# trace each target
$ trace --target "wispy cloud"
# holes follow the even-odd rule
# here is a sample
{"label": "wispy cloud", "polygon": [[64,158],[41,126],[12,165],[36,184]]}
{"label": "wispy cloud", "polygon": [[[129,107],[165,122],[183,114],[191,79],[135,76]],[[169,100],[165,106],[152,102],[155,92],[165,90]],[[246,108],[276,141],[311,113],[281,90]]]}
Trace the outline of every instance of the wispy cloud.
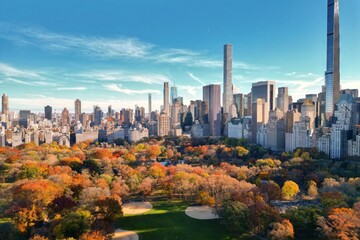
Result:
{"label": "wispy cloud", "polygon": [[37,78],[41,77],[39,73],[33,71],[27,70],[21,70],[14,67],[10,65],[4,63],[0,63],[0,74],[6,77],[20,77],[33,78]]}
{"label": "wispy cloud", "polygon": [[101,81],[106,81],[127,82],[132,82],[150,84],[161,84],[164,82],[168,82],[170,81],[168,77],[164,75],[158,74],[136,74],[123,71],[113,70],[101,70],[97,71],[94,71],[76,74],[71,75],[76,76],[82,78],[92,81],[96,80]]}
{"label": "wispy cloud", "polygon": [[193,73],[189,73],[187,74],[191,77],[190,78],[196,81],[202,85],[206,85],[207,84],[198,77],[196,77]]}
{"label": "wispy cloud", "polygon": [[304,79],[313,78],[318,77],[316,78],[320,77],[320,75],[313,73],[304,73],[292,72],[288,72],[290,73],[285,73],[285,76],[287,76],[300,79]]}
{"label": "wispy cloud", "polygon": [[77,36],[66,34],[53,33],[37,27],[25,26],[8,23],[0,23],[0,37],[3,38],[8,39],[20,45],[32,45],[45,50],[49,50],[57,52],[70,51],[75,52],[79,52],[86,55],[108,58],[120,57],[139,58],[146,56],[149,50],[153,47],[151,44],[143,42],[135,38],[124,37],[108,38],[89,36]]}
{"label": "wispy cloud", "polygon": [[85,87],[59,87],[57,88],[56,89],[56,90],[61,91],[83,91],[88,89]]}
{"label": "wispy cloud", "polygon": [[129,95],[143,94],[150,93],[161,94],[161,91],[157,90],[150,89],[136,90],[123,88],[121,84],[107,84],[103,86],[108,90],[116,92],[123,93]]}
{"label": "wispy cloud", "polygon": [[[0,38],[7,39],[19,45],[36,47],[48,51],[59,53],[65,52],[78,53],[89,56],[105,59],[130,58],[143,60],[160,63],[177,64],[181,63],[189,67],[214,68],[219,68],[223,66],[222,56],[213,57],[209,56],[205,51],[196,51],[188,49],[174,48],[163,48],[154,44],[146,42],[136,38],[124,36],[109,38],[94,36],[73,35],[56,33],[37,27],[32,26],[15,24],[6,22],[0,22]],[[259,66],[241,61],[233,61],[233,68],[252,71],[278,69],[274,66]]]}

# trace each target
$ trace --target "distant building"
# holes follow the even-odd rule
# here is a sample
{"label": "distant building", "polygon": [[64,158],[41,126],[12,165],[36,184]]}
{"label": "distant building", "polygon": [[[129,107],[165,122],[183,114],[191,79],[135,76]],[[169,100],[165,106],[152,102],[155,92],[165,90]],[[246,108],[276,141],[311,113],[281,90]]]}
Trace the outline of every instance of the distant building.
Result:
{"label": "distant building", "polygon": [[277,103],[277,107],[282,111],[285,113],[289,110],[289,100],[288,87],[280,87],[278,88]]}
{"label": "distant building", "polygon": [[220,85],[211,84],[203,87],[203,100],[205,104],[204,115],[206,115],[207,121],[204,121],[204,123],[208,122],[210,127],[210,135],[213,136],[221,136],[221,125],[222,117],[221,113],[220,96],[221,92],[220,89]]}
{"label": "distant building", "polygon": [[45,119],[50,120],[51,122],[52,118],[52,107],[48,105],[44,107],[45,117]]}
{"label": "distant building", "polygon": [[16,147],[24,143],[23,142],[22,132],[12,132],[12,138],[11,136],[12,142],[12,147]]}
{"label": "distant building", "polygon": [[353,132],[354,120],[355,104],[354,99],[351,94],[342,94],[337,104],[337,109],[335,112],[334,116],[336,120],[336,124],[332,124],[331,131],[331,135],[330,158],[340,158],[344,156],[348,153],[348,140],[351,140]]}
{"label": "distant building", "polygon": [[267,143],[265,146],[275,151],[284,151],[285,149],[285,127],[284,112],[278,108],[274,110],[270,111],[270,114],[268,123],[266,127]]}
{"label": "distant building", "polygon": [[340,93],[340,46],[339,42],[340,38],[339,27],[339,0],[328,0],[327,9],[327,45],[327,55],[326,62],[325,81],[326,89],[325,93],[326,115],[326,119],[329,120],[334,113],[334,105],[338,102]]}
{"label": "distant building", "polygon": [[101,121],[103,117],[103,113],[100,107],[99,106],[95,106],[94,111],[94,125],[96,125],[96,126],[101,124]]}
{"label": "distant building", "polygon": [[202,138],[204,135],[203,127],[197,119],[191,128],[191,137],[194,138]]}
{"label": "distant building", "polygon": [[147,128],[143,128],[141,124],[138,124],[137,128],[130,128],[128,132],[128,138],[129,142],[134,143],[135,143],[139,141],[144,138],[148,138],[149,136],[149,130]]}
{"label": "distant building", "polygon": [[69,110],[66,108],[64,108],[61,115],[61,120],[62,126],[64,126],[70,124],[70,117]]}
{"label": "distant building", "polygon": [[161,137],[162,137],[170,135],[170,120],[169,116],[165,113],[160,113],[162,114],[158,115],[157,123],[158,127],[157,135]]}
{"label": "distant building", "polygon": [[78,99],[76,99],[75,102],[75,124],[78,120],[79,122],[79,118],[81,113],[81,101]]}
{"label": "distant building", "polygon": [[240,118],[233,118],[228,122],[226,126],[227,130],[227,136],[230,138],[235,138],[240,139],[244,137],[243,134],[243,125]]}
{"label": "distant building", "polygon": [[232,117],[230,108],[233,103],[233,94],[232,73],[232,46],[231,44],[228,44],[224,45],[224,57],[223,72],[224,76],[223,83],[224,90],[223,91],[223,112],[227,121],[231,119]]}
{"label": "distant building", "polygon": [[268,122],[268,111],[269,111],[267,107],[269,106],[262,97],[257,99],[252,104],[252,114],[251,125],[252,137],[252,141],[253,143],[257,143],[258,130],[260,127]]}
{"label": "distant building", "polygon": [[9,118],[9,101],[8,96],[4,93],[2,96],[2,113],[5,117],[5,122],[8,122]]}
{"label": "distant building", "polygon": [[233,96],[233,100],[236,107],[237,113],[237,117],[239,118],[243,118],[244,116],[244,99],[243,94],[239,93],[238,94],[234,94]]}
{"label": "distant building", "polygon": [[169,97],[169,84],[168,82],[164,82],[163,97],[163,107],[162,112],[166,114],[168,115],[166,116],[170,116],[170,112]]}

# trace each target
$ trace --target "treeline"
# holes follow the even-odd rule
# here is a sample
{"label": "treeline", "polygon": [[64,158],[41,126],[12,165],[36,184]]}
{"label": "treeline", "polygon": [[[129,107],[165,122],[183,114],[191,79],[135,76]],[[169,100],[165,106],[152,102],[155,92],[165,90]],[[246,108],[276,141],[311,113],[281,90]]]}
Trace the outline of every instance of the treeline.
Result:
{"label": "treeline", "polygon": [[[7,147],[0,149],[0,176],[1,188],[0,211],[0,239],[30,238],[35,239],[57,239],[73,237],[79,239],[106,239],[114,230],[114,222],[122,216],[122,203],[134,198],[147,199],[154,196],[172,198],[177,196],[187,202],[215,206],[233,236],[256,235],[273,239],[310,238],[325,237],[331,239],[356,239],[359,233],[360,219],[360,178],[355,178],[360,171],[360,163],[353,159],[340,162],[327,159],[320,153],[313,149],[299,149],[292,153],[275,154],[256,145],[248,145],[244,140],[224,139],[217,140],[216,144],[193,145],[189,139],[151,139],[135,144],[127,144],[113,148],[101,148],[86,141],[68,148],[55,143],[38,146],[31,144],[22,145],[15,149]],[[300,202],[296,208],[282,208],[282,203]]]}

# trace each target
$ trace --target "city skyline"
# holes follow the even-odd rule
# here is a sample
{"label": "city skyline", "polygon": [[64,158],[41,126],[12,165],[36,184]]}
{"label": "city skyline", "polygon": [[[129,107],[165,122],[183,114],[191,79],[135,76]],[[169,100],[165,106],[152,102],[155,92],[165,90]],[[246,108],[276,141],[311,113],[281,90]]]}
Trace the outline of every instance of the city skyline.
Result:
{"label": "city skyline", "polygon": [[[202,98],[202,87],[211,84],[223,84],[223,45],[229,43],[234,46],[233,59],[233,75],[234,93],[250,93],[251,84],[260,81],[276,81],[277,87],[288,87],[289,93],[295,100],[307,93],[319,93],[325,83],[324,74],[326,67],[326,1],[321,2],[305,1],[301,3],[262,3],[261,9],[257,9],[260,1],[230,2],[228,7],[214,2],[205,7],[198,3],[190,6],[186,1],[179,5],[175,3],[151,4],[142,1],[118,3],[110,1],[96,11],[94,3],[88,3],[89,8],[81,13],[88,23],[75,16],[77,9],[69,13],[70,20],[63,19],[65,10],[70,7],[58,3],[51,7],[41,1],[31,4],[19,14],[11,10],[20,5],[20,0],[5,4],[0,11],[0,71],[1,91],[9,96],[9,110],[27,109],[42,113],[45,105],[51,105],[59,114],[65,106],[74,113],[74,100],[78,98],[82,101],[82,110],[91,113],[95,104],[104,109],[111,104],[115,109],[132,108],[136,105],[148,107],[147,96],[151,92],[153,110],[160,110],[163,101],[162,84],[167,81],[171,87],[175,81],[179,96],[184,96],[184,103]],[[359,88],[360,78],[356,68],[359,64],[360,49],[356,43],[359,36],[360,17],[356,13],[360,8],[360,3],[355,1],[340,1],[341,15],[341,88]],[[147,16],[156,9],[160,16],[148,21],[146,26],[140,27],[141,20],[134,22],[132,28],[126,27],[126,22],[132,20],[136,5],[139,11]],[[186,14],[186,19],[170,19],[169,23],[160,22],[175,12]],[[130,11],[119,18],[110,7],[120,6]],[[91,14],[103,14],[108,13],[107,19],[99,19],[97,23],[90,19]],[[258,21],[244,10],[253,11],[258,10],[262,16]],[[272,32],[264,28],[264,19],[273,24]],[[204,7],[204,13],[198,17],[194,12]],[[311,9],[296,9],[305,2]],[[181,28],[164,28],[172,24]],[[95,24],[96,28],[91,28],[87,25]],[[60,18],[64,20],[64,24],[59,24]],[[174,6],[183,6],[175,11]],[[230,11],[225,14],[221,12],[225,9]],[[52,13],[57,20],[51,20]],[[213,19],[214,12],[218,18]],[[77,24],[69,24],[72,20]],[[167,35],[158,34],[162,31]],[[280,21],[286,18],[287,22]],[[59,11],[55,12],[57,6]]]}

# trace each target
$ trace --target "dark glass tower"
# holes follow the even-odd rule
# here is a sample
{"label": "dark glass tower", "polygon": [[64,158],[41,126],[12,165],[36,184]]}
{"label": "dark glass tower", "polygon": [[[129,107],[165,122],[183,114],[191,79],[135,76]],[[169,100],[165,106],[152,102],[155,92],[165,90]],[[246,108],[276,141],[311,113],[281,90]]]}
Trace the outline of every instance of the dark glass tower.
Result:
{"label": "dark glass tower", "polygon": [[327,59],[325,77],[325,84],[326,88],[325,103],[326,119],[328,120],[333,114],[334,110],[334,106],[337,102],[339,98],[340,92],[340,58],[339,35],[339,4],[338,0],[328,0],[327,9]]}

